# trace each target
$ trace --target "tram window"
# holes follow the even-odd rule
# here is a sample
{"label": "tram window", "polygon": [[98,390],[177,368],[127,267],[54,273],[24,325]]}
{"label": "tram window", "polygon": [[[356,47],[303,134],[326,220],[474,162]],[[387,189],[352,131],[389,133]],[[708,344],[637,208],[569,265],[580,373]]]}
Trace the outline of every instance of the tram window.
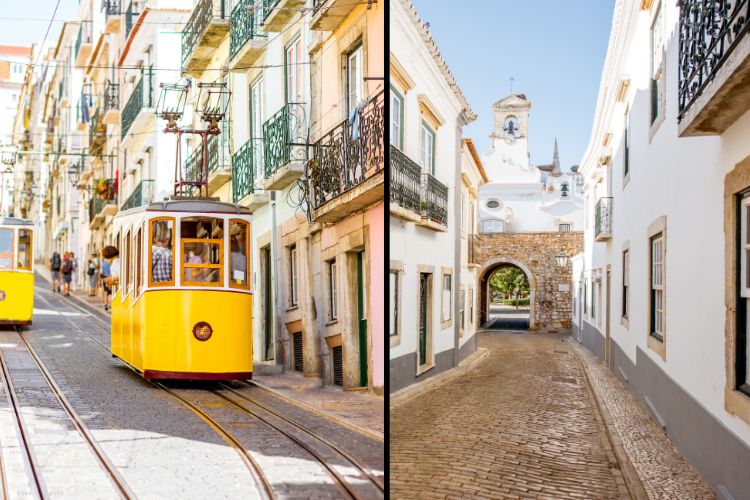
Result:
{"label": "tram window", "polygon": [[32,254],[32,234],[30,230],[26,229],[18,229],[18,269],[31,270]]}
{"label": "tram window", "polygon": [[0,229],[0,269],[8,270],[12,269],[13,261],[13,229]]}
{"label": "tram window", "polygon": [[124,258],[125,276],[125,286],[123,292],[126,295],[130,289],[132,284],[131,267],[131,243],[130,232],[128,231],[125,236],[124,244],[125,248]]}
{"label": "tram window", "polygon": [[231,261],[230,278],[229,282],[231,287],[238,288],[249,289],[248,273],[249,265],[249,236],[248,223],[240,220],[230,220],[230,252]]}
{"label": "tram window", "polygon": [[182,219],[180,229],[182,257],[182,284],[204,286],[223,285],[223,252],[224,220],[208,217],[187,217]]}
{"label": "tram window", "polygon": [[174,270],[173,253],[174,219],[156,219],[151,221],[151,235],[150,286],[154,285],[159,286],[170,285],[174,284],[173,276]]}
{"label": "tram window", "polygon": [[138,228],[135,239],[135,290],[136,296],[139,295],[142,289],[142,228]]}

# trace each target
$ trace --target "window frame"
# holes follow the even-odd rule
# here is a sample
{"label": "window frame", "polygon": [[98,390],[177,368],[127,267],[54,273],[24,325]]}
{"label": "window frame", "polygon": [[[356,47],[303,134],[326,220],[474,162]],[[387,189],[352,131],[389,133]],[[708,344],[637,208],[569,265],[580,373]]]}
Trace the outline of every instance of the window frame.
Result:
{"label": "window frame", "polygon": [[153,245],[154,229],[155,222],[162,221],[172,222],[172,233],[171,237],[172,251],[172,280],[167,282],[153,282],[153,251],[148,251],[148,259],[147,280],[149,288],[156,287],[164,287],[175,286],[175,251],[176,247],[175,243],[177,226],[175,217],[159,216],[148,220],[149,228],[148,232],[150,245]]}
{"label": "window frame", "polygon": [[630,277],[630,253],[628,247],[622,251],[622,292],[621,317],[627,320],[630,308],[629,299]]}
{"label": "window frame", "polygon": [[143,290],[144,281],[142,276],[143,268],[143,226],[142,224],[137,229],[134,238],[135,247],[134,248],[135,262],[134,285],[134,297],[139,297]]}
{"label": "window frame", "polygon": [[[299,32],[291,38],[290,42],[285,45],[284,50],[285,84],[285,102],[288,104],[296,104],[304,102],[305,78],[302,60],[304,59],[304,50],[302,36]],[[299,78],[299,81],[296,82],[297,86],[303,92],[298,96],[300,100],[291,100],[290,91],[291,78]],[[295,63],[290,63],[290,50],[292,50],[293,57],[301,58]],[[299,53],[295,54],[293,50],[298,43]],[[296,64],[297,68],[290,67],[292,64]]]}
{"label": "window frame", "polygon": [[[400,270],[391,268],[389,271],[389,296],[391,308],[393,315],[393,321],[390,321],[390,313],[389,316],[389,325],[392,329],[389,333],[389,339],[398,338],[400,331],[400,305],[399,301],[400,295],[399,291],[400,281]],[[393,283],[393,293],[391,296],[391,283]],[[391,277],[393,277],[393,282],[391,282]]]}
{"label": "window frame", "polygon": [[[666,88],[665,87],[665,38],[666,31],[664,27],[663,7],[660,2],[657,2],[650,24],[649,31],[650,63],[649,74],[651,98],[650,114],[650,127],[658,127],[661,118],[663,118],[665,113],[662,96],[665,97]],[[661,39],[656,41],[660,47],[655,47],[655,34],[660,35]],[[658,62],[654,57],[659,51],[659,57]]]}
{"label": "window frame", "polygon": [[[424,171],[428,172],[433,176],[435,176],[435,145],[436,133],[428,123],[422,119],[420,129],[420,146],[419,150],[420,160],[420,165]],[[425,147],[424,138],[430,137],[431,141],[428,154]],[[425,164],[427,159],[425,155],[423,159],[423,155],[429,154],[429,165]]]}
{"label": "window frame", "polygon": [[[123,300],[131,293],[131,276],[130,269],[131,253],[132,247],[130,233],[131,235],[131,230],[129,227],[125,234],[124,244],[126,251],[121,253],[120,261],[121,265],[120,279],[122,282],[124,277],[125,291],[123,295]],[[123,254],[125,258],[122,258]]]}
{"label": "window frame", "polygon": [[[649,330],[649,337],[653,338],[662,343],[665,343],[665,320],[666,316],[665,311],[665,277],[666,267],[665,236],[664,231],[659,231],[649,237]],[[655,247],[658,242],[659,246],[658,254],[659,260],[655,262]],[[659,306],[657,309],[657,296],[659,299]],[[655,274],[658,279],[658,283],[655,283]],[[659,328],[657,331],[657,318],[658,317]]]}
{"label": "window frame", "polygon": [[332,323],[338,321],[338,288],[337,284],[338,274],[337,275],[338,268],[336,260],[335,258],[327,261],[327,274],[328,288],[327,292],[328,312],[328,320]]}
{"label": "window frame", "polygon": [[[404,146],[404,97],[395,86],[391,84],[390,89],[391,98],[389,104],[391,121],[389,131],[390,143],[403,152]],[[398,142],[395,144],[392,136],[393,132],[394,119],[397,115],[398,121],[397,120],[398,129]],[[394,114],[393,111],[394,98],[399,102],[399,110],[398,114]]]}
{"label": "window frame", "polygon": [[[181,238],[180,239],[180,279],[181,286],[191,286],[222,288],[225,286],[224,254],[224,238],[220,239],[214,238]],[[205,243],[211,245],[219,244],[219,264],[206,264],[202,263],[198,264],[184,262],[183,256],[185,255],[184,248],[184,243]],[[206,282],[186,281],[184,278],[185,269],[219,269],[220,282]],[[226,237],[226,232],[223,233]]]}
{"label": "window frame", "polygon": [[[16,233],[16,247],[15,251],[16,257],[15,261],[16,265],[16,269],[20,271],[33,271],[33,232],[30,228],[28,229],[18,227]],[[29,256],[29,267],[22,267],[20,257],[20,245],[21,231],[27,231],[29,236],[27,252]]]}
{"label": "window frame", "polygon": [[[230,254],[229,265],[227,269],[229,288],[250,291],[251,287],[250,283],[251,279],[251,260],[250,256],[251,252],[250,244],[251,240],[250,234],[251,226],[249,222],[245,220],[236,218],[232,218],[228,220],[228,230],[224,236],[230,238],[228,248]],[[245,224],[246,228],[245,238],[246,262],[246,284],[244,285],[234,283],[231,274],[231,249],[232,227],[232,223],[238,223]]]}
{"label": "window frame", "polygon": [[[452,313],[453,303],[453,282],[452,278],[453,276],[452,272],[444,271],[441,274],[440,300],[441,304],[441,322],[445,328],[453,319]],[[448,303],[446,308],[444,297],[446,290],[448,293]],[[446,282],[449,286],[447,290],[446,289]]]}
{"label": "window frame", "polygon": [[[346,52],[346,63],[345,67],[346,75],[346,91],[347,117],[352,113],[358,104],[364,97],[365,92],[364,85],[364,45],[361,39],[352,46],[350,50]],[[358,63],[356,71],[359,77],[356,83],[359,96],[359,100],[352,105],[351,101],[352,93],[351,62],[354,57]]]}
{"label": "window frame", "polygon": [[16,252],[16,232],[15,228],[11,227],[4,227],[0,229],[1,230],[8,230],[11,236],[10,240],[11,244],[10,251],[10,268],[0,268],[0,271],[14,271],[16,268],[16,259],[17,261]]}
{"label": "window frame", "polygon": [[298,287],[298,268],[297,261],[298,253],[296,243],[287,247],[288,251],[289,267],[288,265],[289,279],[289,299],[288,304],[289,308],[294,308],[299,306]]}

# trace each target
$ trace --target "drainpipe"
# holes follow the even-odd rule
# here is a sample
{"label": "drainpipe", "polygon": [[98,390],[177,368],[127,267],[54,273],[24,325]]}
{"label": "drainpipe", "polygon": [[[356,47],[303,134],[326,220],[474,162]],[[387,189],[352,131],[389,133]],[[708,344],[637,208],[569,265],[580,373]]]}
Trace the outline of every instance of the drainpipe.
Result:
{"label": "drainpipe", "polygon": [[281,310],[279,302],[279,291],[278,268],[277,259],[278,261],[278,240],[276,209],[276,191],[270,191],[271,223],[272,234],[271,235],[271,271],[273,283],[273,291],[274,297],[272,301],[275,309],[273,330],[275,351],[274,356],[274,363],[282,367],[282,373],[284,370],[284,365],[281,361],[282,349],[282,341],[280,332],[281,318]]}

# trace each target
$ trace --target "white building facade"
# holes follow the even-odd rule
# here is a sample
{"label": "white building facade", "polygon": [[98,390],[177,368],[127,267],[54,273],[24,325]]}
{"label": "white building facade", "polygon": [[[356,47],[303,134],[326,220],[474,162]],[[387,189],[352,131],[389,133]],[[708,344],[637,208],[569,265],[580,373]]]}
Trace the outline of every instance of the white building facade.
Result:
{"label": "white building facade", "polygon": [[[632,389],[689,460],[722,498],[745,498],[750,487],[747,465],[750,460],[750,353],[747,340],[748,312],[747,193],[750,188],[750,97],[747,85],[750,45],[746,4],[734,4],[720,13],[704,2],[689,0],[680,2],[620,0],[616,1],[610,39],[590,141],[580,168],[585,180],[585,242],[583,254],[574,258],[574,336],[604,361]],[[718,26],[717,30],[702,31],[701,26]]]}

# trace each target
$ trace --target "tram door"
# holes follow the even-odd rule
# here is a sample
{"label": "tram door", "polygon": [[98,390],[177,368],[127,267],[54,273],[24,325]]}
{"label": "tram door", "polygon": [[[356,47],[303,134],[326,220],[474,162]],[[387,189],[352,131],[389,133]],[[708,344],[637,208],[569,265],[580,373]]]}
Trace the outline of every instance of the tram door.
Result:
{"label": "tram door", "polygon": [[263,302],[264,306],[263,311],[263,344],[264,360],[274,360],[273,337],[273,313],[272,292],[271,269],[270,247],[267,246],[262,248],[260,257],[261,263],[261,281]]}
{"label": "tram door", "polygon": [[363,252],[356,253],[357,279],[357,305],[359,342],[360,372],[360,386],[368,386],[368,363],[367,334],[367,326],[363,277]]}

